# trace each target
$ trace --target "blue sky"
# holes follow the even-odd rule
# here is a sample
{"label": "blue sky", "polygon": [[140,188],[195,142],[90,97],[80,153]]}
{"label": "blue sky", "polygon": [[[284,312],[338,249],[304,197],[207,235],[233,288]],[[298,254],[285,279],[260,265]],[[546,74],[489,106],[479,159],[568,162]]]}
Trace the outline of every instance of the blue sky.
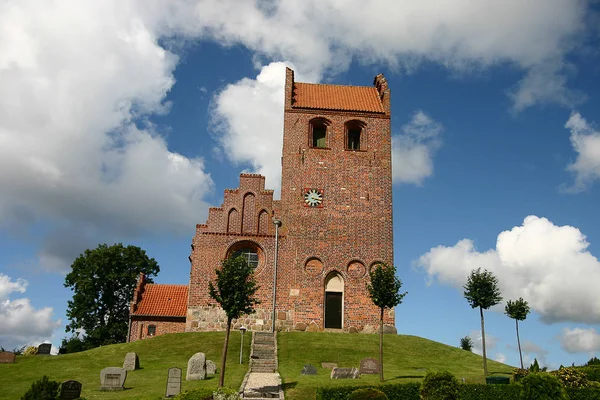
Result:
{"label": "blue sky", "polygon": [[[455,346],[464,335],[479,336],[479,316],[462,297],[462,286],[471,268],[487,268],[498,276],[505,300],[525,297],[534,311],[519,327],[527,364],[535,357],[549,367],[583,362],[600,353],[600,100],[599,3],[585,0],[478,1],[362,1],[342,6],[335,1],[272,2],[188,1],[184,2],[136,1],[75,2],[0,2],[0,345],[9,348],[49,340],[57,346],[64,334],[66,304],[72,293],[61,285],[72,261],[87,248],[118,241],[143,247],[161,266],[158,283],[188,283],[190,246],[196,223],[205,223],[208,207],[221,205],[223,189],[237,187],[240,171],[264,173],[269,187],[279,191],[285,65],[293,67],[298,81],[370,85],[375,75],[384,72],[392,91],[395,263],[408,295],[396,311],[398,333],[418,335]],[[488,357],[518,365],[514,324],[500,309],[486,312]]]}

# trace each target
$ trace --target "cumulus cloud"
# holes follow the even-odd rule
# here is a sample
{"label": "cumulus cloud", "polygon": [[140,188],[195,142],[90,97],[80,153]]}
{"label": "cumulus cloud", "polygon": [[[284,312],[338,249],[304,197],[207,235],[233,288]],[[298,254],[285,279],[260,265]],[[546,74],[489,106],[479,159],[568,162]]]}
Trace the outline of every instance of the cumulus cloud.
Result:
{"label": "cumulus cloud", "polygon": [[[100,238],[135,234],[143,230],[181,232],[189,228],[190,220],[200,220],[207,214],[203,194],[211,190],[213,184],[200,159],[187,158],[169,150],[166,141],[144,117],[169,110],[163,99],[174,83],[173,72],[178,58],[161,47],[152,25],[137,16],[136,4],[74,2],[44,3],[25,1],[4,3],[0,7],[0,153],[0,224],[30,225],[40,221],[51,221],[64,229],[71,228],[94,244]],[[50,251],[39,255],[40,262],[50,268],[63,268],[66,261],[83,249],[71,249],[67,258]]]}
{"label": "cumulus cloud", "polygon": [[596,128],[578,113],[573,112],[564,127],[571,131],[570,140],[573,148],[577,153],[577,159],[566,168],[575,175],[575,180],[572,186],[564,188],[569,192],[580,192],[588,188],[592,183],[600,178],[600,130]]}
{"label": "cumulus cloud", "polygon": [[495,355],[494,360],[498,362],[503,363],[506,361],[506,355],[500,352],[497,352]]}
{"label": "cumulus cloud", "polygon": [[12,293],[25,293],[28,284],[27,281],[20,279],[15,280],[4,274],[0,273],[0,344],[5,348],[9,350],[25,344],[31,344],[42,341],[51,337],[53,330],[61,324],[60,320],[52,321],[52,308],[48,307],[37,309],[31,305],[29,298],[8,299]]}
{"label": "cumulus cloud", "polygon": [[[482,336],[480,330],[470,332],[469,338],[470,336],[473,341],[473,346],[472,351],[479,355],[483,354]],[[486,337],[485,335],[486,343],[486,352],[488,357],[492,350],[498,345],[499,339],[495,336],[486,331]]]}
{"label": "cumulus cloud", "polygon": [[595,328],[572,328],[574,329],[564,328],[559,336],[559,340],[562,348],[569,353],[578,353],[583,352],[587,353],[600,352],[600,334]]}
{"label": "cumulus cloud", "polygon": [[440,246],[433,248],[418,259],[415,263],[426,272],[429,280],[452,286],[461,290],[471,270],[481,267],[490,271],[498,278],[501,291],[505,300],[523,297],[540,316],[543,321],[549,323],[564,321],[595,323],[600,322],[600,299],[597,295],[596,283],[600,280],[600,261],[586,249],[590,246],[585,237],[577,228],[570,226],[557,226],[547,219],[529,215],[521,225],[499,234],[497,239],[496,248],[481,252],[477,250],[473,241],[469,239],[462,239],[453,246]]}
{"label": "cumulus cloud", "polygon": [[443,126],[424,113],[422,110],[415,112],[411,120],[401,128],[402,134],[392,136],[392,157],[393,179],[393,183],[409,183],[421,185],[424,179],[432,175],[434,170],[433,161],[433,156],[441,144],[440,136],[443,131]]}

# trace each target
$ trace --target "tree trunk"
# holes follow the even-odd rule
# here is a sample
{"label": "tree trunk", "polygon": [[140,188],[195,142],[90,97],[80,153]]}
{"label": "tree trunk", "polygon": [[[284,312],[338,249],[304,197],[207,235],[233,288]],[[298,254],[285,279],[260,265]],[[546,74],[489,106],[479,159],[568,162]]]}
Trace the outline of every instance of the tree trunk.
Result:
{"label": "tree trunk", "polygon": [[383,318],[384,310],[385,309],[381,308],[380,315],[380,339],[379,347],[380,369],[380,382],[384,382],[383,360]]}
{"label": "tree trunk", "polygon": [[487,367],[486,350],[485,339],[484,322],[483,309],[481,306],[480,309],[481,323],[482,341],[483,361],[484,372],[484,376],[488,375]]}
{"label": "tree trunk", "polygon": [[523,365],[523,361],[521,349],[519,334],[518,321],[519,320],[515,319],[516,325],[516,331],[517,335],[518,345],[520,360],[521,369],[524,369]]}
{"label": "tree trunk", "polygon": [[228,317],[227,324],[226,334],[222,353],[221,368],[219,380],[219,387],[223,387],[224,385],[225,370],[227,353],[231,324],[231,318]]}

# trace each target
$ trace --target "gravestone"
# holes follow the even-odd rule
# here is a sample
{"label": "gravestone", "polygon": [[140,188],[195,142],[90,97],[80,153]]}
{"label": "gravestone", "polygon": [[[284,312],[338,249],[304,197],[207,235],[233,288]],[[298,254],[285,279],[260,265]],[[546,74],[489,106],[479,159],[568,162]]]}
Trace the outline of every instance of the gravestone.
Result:
{"label": "gravestone", "polygon": [[358,368],[343,368],[335,367],[334,369],[333,367],[330,377],[332,379],[356,379],[360,377],[360,373]]}
{"label": "gravestone", "polygon": [[130,371],[136,370],[140,368],[139,365],[139,359],[136,353],[134,352],[130,352],[126,354],[125,359],[123,365],[123,369]]}
{"label": "gravestone", "polygon": [[0,363],[14,363],[16,358],[16,356],[14,353],[10,352],[0,352]]}
{"label": "gravestone", "polygon": [[206,360],[206,375],[215,375],[216,373],[216,365],[213,361],[209,360]]}
{"label": "gravestone", "polygon": [[204,380],[206,376],[206,358],[204,353],[200,352],[195,354],[189,359],[188,364],[186,375],[186,380]]}
{"label": "gravestone", "polygon": [[60,396],[58,397],[62,400],[70,400],[79,399],[81,394],[82,386],[80,382],[74,380],[70,380],[62,383],[60,391]]}
{"label": "gravestone", "polygon": [[317,368],[309,364],[308,364],[304,366],[301,372],[302,375],[317,375]]}
{"label": "gravestone", "polygon": [[49,355],[51,352],[52,343],[43,343],[38,346],[37,355]]}
{"label": "gravestone", "polygon": [[180,368],[173,367],[168,369],[168,375],[166,391],[165,397],[174,397],[178,395],[181,391],[181,381],[182,373]]}
{"label": "gravestone", "polygon": [[100,373],[101,386],[100,391],[111,391],[124,390],[124,385],[127,374],[127,371],[121,368],[117,367],[108,367],[103,369]]}
{"label": "gravestone", "polygon": [[380,372],[380,366],[379,361],[373,358],[363,358],[360,362],[360,374],[379,374]]}
{"label": "gravestone", "polygon": [[321,363],[322,367],[323,368],[328,369],[332,369],[338,367],[338,365],[337,363],[323,362]]}

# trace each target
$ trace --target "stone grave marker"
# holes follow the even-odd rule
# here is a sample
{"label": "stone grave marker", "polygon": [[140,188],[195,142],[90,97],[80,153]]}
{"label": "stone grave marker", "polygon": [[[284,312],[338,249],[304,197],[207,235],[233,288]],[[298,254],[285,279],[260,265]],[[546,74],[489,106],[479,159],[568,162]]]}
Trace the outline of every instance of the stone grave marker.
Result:
{"label": "stone grave marker", "polygon": [[14,363],[16,358],[16,356],[14,353],[10,352],[0,352],[0,363]]}
{"label": "stone grave marker", "polygon": [[380,366],[379,361],[373,358],[363,358],[360,362],[360,374],[379,374],[380,372]]}
{"label": "stone grave marker", "polygon": [[178,395],[181,391],[181,384],[182,372],[180,368],[174,367],[168,369],[168,375],[166,391],[165,397],[169,398],[170,397],[174,397]]}
{"label": "stone grave marker", "polygon": [[62,383],[61,385],[59,398],[62,400],[70,400],[79,399],[81,395],[82,385],[81,383],[75,380],[70,380]]}
{"label": "stone grave marker", "polygon": [[121,368],[117,367],[108,367],[103,369],[100,373],[101,386],[100,391],[111,391],[124,390],[124,385],[127,375],[127,371]]}
{"label": "stone grave marker", "polygon": [[130,352],[126,354],[125,359],[123,365],[123,369],[130,371],[136,370],[140,368],[139,365],[139,358],[135,352]]}
{"label": "stone grave marker", "polygon": [[200,352],[195,354],[189,359],[188,364],[186,375],[186,380],[204,380],[206,377],[206,357],[204,353]]}
{"label": "stone grave marker", "polygon": [[317,368],[309,364],[308,364],[304,366],[301,372],[302,375],[317,375]]}
{"label": "stone grave marker", "polygon": [[358,368],[343,368],[335,367],[334,369],[333,367],[330,377],[332,379],[356,379],[360,377],[360,372]]}
{"label": "stone grave marker", "polygon": [[37,355],[49,355],[51,352],[52,343],[43,343],[38,346]]}
{"label": "stone grave marker", "polygon": [[206,360],[206,375],[211,375],[211,376],[216,374],[216,365],[213,361],[209,360]]}
{"label": "stone grave marker", "polygon": [[322,368],[328,369],[332,369],[338,367],[338,365],[337,363],[321,362]]}

